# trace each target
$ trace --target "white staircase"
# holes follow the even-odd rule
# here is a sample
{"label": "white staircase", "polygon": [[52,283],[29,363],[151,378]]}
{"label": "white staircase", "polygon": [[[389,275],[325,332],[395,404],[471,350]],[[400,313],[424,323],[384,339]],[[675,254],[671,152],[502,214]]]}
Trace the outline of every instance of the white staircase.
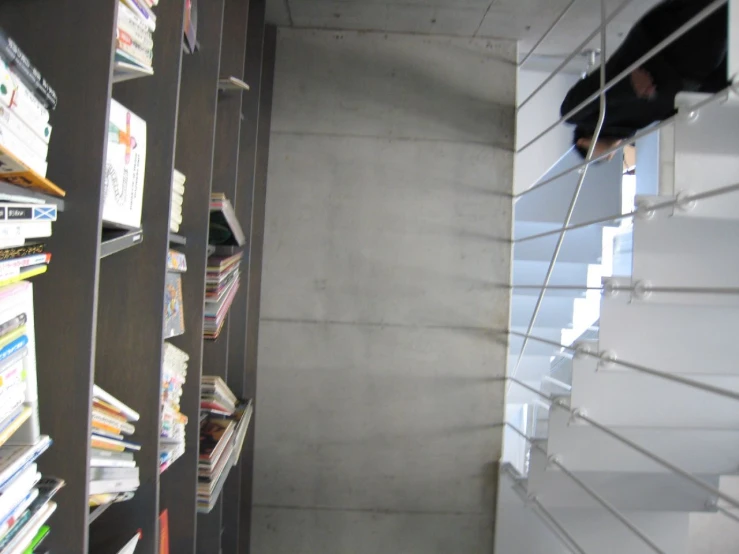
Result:
{"label": "white staircase", "polygon": [[[709,491],[722,488],[722,479],[739,474],[739,191],[690,203],[690,196],[739,183],[739,100],[732,96],[705,106],[696,114],[689,107],[704,99],[693,94],[678,98],[679,114],[673,125],[660,131],[659,160],[645,161],[633,227],[624,226],[613,249],[614,225],[594,225],[567,232],[549,286],[564,287],[546,292],[531,335],[550,342],[529,339],[522,355],[523,339],[538,299],[539,289],[514,287],[508,375],[538,390],[540,394],[509,381],[511,393],[524,416],[516,426],[530,441],[509,429],[506,433],[506,454],[501,472],[496,537],[496,554],[555,554],[566,552],[637,554],[655,552],[691,554],[689,534],[693,514],[725,519],[718,506],[739,516],[739,510]],[[579,174],[575,172],[521,198],[516,205],[515,239],[559,229]],[[621,159],[591,167],[571,223],[575,224],[621,213]],[[558,236],[550,236],[514,245],[513,285],[542,285]],[[649,547],[593,497],[594,491],[660,548]],[[705,483],[704,489],[628,445],[630,441]],[[626,440],[620,441],[569,412],[574,409]],[[603,274],[604,293],[585,293],[584,287]],[[679,199],[677,206],[652,212],[648,207]],[[623,362],[656,371],[663,376],[619,365]],[[731,392],[724,395],[700,389],[702,385]],[[531,532],[517,541],[510,534],[520,534],[528,524]],[[543,395],[560,404],[549,409]],[[562,466],[590,490],[562,471]]]}

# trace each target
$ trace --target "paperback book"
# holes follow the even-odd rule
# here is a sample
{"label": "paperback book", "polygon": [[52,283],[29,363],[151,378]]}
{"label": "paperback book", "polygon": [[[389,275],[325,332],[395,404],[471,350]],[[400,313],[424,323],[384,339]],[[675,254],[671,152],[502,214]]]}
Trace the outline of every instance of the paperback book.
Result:
{"label": "paperback book", "polygon": [[109,225],[131,229],[140,228],[145,176],[147,137],[146,122],[114,100],[111,99],[107,154],[103,188],[103,221]]}

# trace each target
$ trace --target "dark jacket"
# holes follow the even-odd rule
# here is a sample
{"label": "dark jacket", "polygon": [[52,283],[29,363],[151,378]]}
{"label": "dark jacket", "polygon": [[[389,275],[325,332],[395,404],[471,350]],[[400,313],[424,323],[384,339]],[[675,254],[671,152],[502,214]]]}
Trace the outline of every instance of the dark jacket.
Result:
{"label": "dark jacket", "polygon": [[[725,5],[643,65],[653,78],[657,92],[652,99],[642,99],[635,95],[628,75],[606,93],[606,116],[601,136],[611,138],[628,138],[644,127],[673,115],[675,96],[680,91],[716,92],[727,85],[727,65],[728,9]],[[714,0],[667,0],[660,3],[647,13],[632,29],[622,44],[606,63],[606,82],[611,80],[710,4]],[[565,116],[600,88],[600,67],[571,88],[561,107],[561,116]],[[567,118],[567,122],[576,126],[575,138],[593,135],[599,117],[599,101],[597,99]]]}

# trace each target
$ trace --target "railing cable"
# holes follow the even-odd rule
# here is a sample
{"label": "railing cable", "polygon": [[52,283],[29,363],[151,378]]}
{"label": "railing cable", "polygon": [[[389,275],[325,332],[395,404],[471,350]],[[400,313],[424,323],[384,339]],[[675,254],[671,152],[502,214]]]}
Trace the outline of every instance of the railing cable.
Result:
{"label": "railing cable", "polygon": [[[521,147],[516,150],[516,154],[520,154],[527,149],[552,130],[567,120],[600,96],[606,93],[618,83],[660,52],[680,38],[687,32],[706,19],[723,6],[728,0],[716,0],[672,33],[625,69],[615,77],[601,86],[600,90],[592,94],[586,99],[541,133]],[[605,51],[602,51],[602,63],[605,63]]]}
{"label": "railing cable", "polygon": [[613,222],[634,217],[639,215],[644,212],[657,211],[677,206],[708,199],[739,191],[739,182],[699,193],[690,194],[650,205],[643,206],[631,212],[623,214],[616,214],[576,224],[568,225],[561,228],[537,234],[519,238],[512,241],[515,244],[521,243],[538,239],[559,234],[559,233],[583,228],[602,223]]}
{"label": "railing cable", "polygon": [[[574,59],[578,56],[583,49],[587,47],[590,42],[601,32],[602,25],[597,28],[569,55],[565,59],[526,99],[517,106],[518,110],[522,109],[530,101],[557,75]],[[634,1],[632,0],[626,0],[615,9],[606,20],[606,25],[614,19],[629,5]],[[605,56],[605,53],[602,49],[601,53],[602,61]]]}
{"label": "railing cable", "polygon": [[[679,375],[660,371],[640,365],[618,359],[605,359],[600,354],[578,349],[573,346],[569,346],[543,338],[529,335],[530,339],[543,344],[547,344],[587,356],[602,361],[614,364],[643,373],[701,390],[709,393],[739,401],[739,392],[729,390],[686,378]],[[525,334],[510,330],[507,333],[514,336],[525,337]]]}
{"label": "railing cable", "polygon": [[[515,377],[522,361],[528,342],[528,335],[532,332],[543,302],[547,287],[550,281],[564,241],[566,231],[563,230],[560,234],[551,259],[543,284],[528,325],[527,334],[523,341],[522,346],[515,365],[511,374]],[[606,0],[601,0],[601,59],[600,76],[601,88],[605,86],[606,76],[607,39],[606,30]],[[599,106],[600,112],[598,122],[587,153],[586,159],[591,161],[605,121],[606,113],[606,98],[605,93],[601,93]],[[564,221],[563,228],[568,227],[572,217],[588,171],[587,165],[581,173],[570,203],[568,211]]]}
{"label": "railing cable", "polygon": [[613,505],[602,496],[567,469],[556,457],[548,455],[547,451],[514,425],[507,423],[508,426],[530,444],[535,449],[547,456],[548,463],[555,466],[582,490],[625,526],[645,544],[658,554],[668,554],[663,550]]}
{"label": "railing cable", "polygon": [[[514,195],[514,199],[520,198],[536,190],[573,172],[606,159],[613,154],[623,150],[625,146],[654,133],[669,125],[673,124],[680,114],[678,113],[669,118],[643,129],[637,133],[627,141],[623,141],[617,145],[608,149],[598,156],[590,160],[585,160],[569,168],[543,180],[539,180],[526,190]],[[715,102],[725,100],[728,96],[728,94],[734,91],[734,84],[729,86],[705,99],[686,108],[685,111],[690,112],[695,112]]]}
{"label": "railing cable", "polygon": [[559,24],[578,0],[571,0],[570,2],[545,32],[535,44],[529,52],[527,53],[519,64],[519,68],[523,67],[526,63],[551,33]]}

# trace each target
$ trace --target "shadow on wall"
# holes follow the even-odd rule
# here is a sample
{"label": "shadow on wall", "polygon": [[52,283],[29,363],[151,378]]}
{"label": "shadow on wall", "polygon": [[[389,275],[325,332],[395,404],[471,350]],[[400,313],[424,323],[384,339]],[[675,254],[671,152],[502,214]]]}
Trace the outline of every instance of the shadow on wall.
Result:
{"label": "shadow on wall", "polygon": [[[488,41],[431,37],[422,41],[410,36],[327,31],[299,32],[280,30],[282,48],[278,48],[278,72],[282,81],[290,85],[276,91],[276,131],[329,133],[482,143],[509,150],[513,147],[514,125],[514,107],[510,102],[515,86],[514,45]],[[500,65],[510,66],[510,82],[500,82]],[[291,55],[279,57],[281,51]],[[297,89],[300,101],[295,102]],[[285,46],[287,42],[300,43]]]}

